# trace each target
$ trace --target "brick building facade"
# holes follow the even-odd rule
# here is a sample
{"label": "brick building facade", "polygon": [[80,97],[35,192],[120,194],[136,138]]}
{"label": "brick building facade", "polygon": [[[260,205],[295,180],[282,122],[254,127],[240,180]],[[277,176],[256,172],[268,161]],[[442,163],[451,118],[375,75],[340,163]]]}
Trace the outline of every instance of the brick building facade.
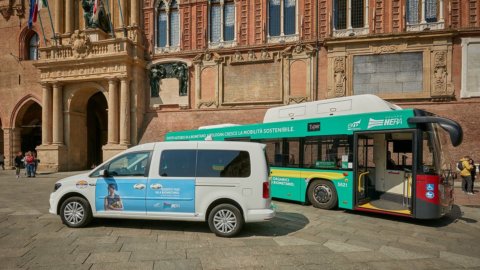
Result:
{"label": "brick building facade", "polygon": [[[16,37],[2,40],[0,58],[11,69],[1,68],[0,94],[4,97],[0,111],[0,121],[3,132],[3,149],[9,162],[15,152],[26,147],[32,131],[37,126],[36,141],[32,141],[47,167],[62,170],[84,168],[133,144],[161,140],[166,132],[222,123],[259,123],[268,107],[359,94],[372,93],[405,107],[423,108],[460,122],[464,128],[464,144],[450,151],[451,161],[466,153],[476,158],[480,149],[475,142],[480,85],[480,2],[473,0],[170,0],[121,1],[124,21],[115,1],[110,1],[109,12],[113,21],[114,35],[94,28],[85,30],[84,13],[80,1],[50,1],[59,44],[55,45],[50,38],[45,47],[38,23],[33,29],[40,37],[40,60],[27,61],[22,55],[33,34],[26,26],[20,10],[28,10],[28,2],[18,1],[0,1],[0,30],[3,36]],[[48,25],[47,13],[42,13],[44,25]],[[92,116],[89,108],[97,108]],[[53,36],[46,26],[47,36]]]}

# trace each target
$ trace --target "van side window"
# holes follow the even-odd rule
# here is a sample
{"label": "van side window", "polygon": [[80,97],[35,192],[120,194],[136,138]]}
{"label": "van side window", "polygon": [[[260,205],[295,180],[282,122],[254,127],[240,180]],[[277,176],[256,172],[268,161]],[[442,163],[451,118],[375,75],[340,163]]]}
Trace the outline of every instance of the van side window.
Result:
{"label": "van side window", "polygon": [[250,176],[251,172],[250,154],[246,151],[226,150],[198,150],[197,177],[228,177],[245,178]]}
{"label": "van side window", "polygon": [[108,169],[109,174],[113,176],[145,176],[146,168],[147,168],[150,154],[150,152],[137,152],[135,153],[129,153],[121,156],[115,159],[109,164]]}
{"label": "van side window", "polygon": [[160,170],[159,175],[165,177],[195,177],[196,151],[197,150],[165,150],[161,152],[160,165]]}

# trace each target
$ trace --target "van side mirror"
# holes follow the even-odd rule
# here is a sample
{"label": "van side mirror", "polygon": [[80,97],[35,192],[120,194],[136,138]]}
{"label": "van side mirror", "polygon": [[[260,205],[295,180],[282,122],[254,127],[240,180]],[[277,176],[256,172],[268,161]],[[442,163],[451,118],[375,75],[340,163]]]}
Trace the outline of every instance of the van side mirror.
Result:
{"label": "van side mirror", "polygon": [[108,177],[109,177],[109,175],[108,170],[102,169],[104,170],[100,170],[99,173],[100,176],[105,178]]}

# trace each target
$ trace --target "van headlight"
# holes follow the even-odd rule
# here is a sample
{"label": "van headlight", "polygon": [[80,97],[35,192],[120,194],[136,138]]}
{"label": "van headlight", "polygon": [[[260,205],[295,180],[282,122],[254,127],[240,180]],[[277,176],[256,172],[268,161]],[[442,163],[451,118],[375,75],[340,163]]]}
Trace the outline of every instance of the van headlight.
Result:
{"label": "van headlight", "polygon": [[54,188],[53,192],[54,190],[54,192],[58,190],[61,186],[61,183],[55,183]]}

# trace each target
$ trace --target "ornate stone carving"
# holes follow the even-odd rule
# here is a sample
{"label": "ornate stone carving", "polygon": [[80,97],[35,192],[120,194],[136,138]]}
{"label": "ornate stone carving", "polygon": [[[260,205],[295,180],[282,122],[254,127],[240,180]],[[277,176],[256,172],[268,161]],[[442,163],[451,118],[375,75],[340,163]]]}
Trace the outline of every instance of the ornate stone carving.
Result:
{"label": "ornate stone carving", "polygon": [[345,71],[345,58],[343,57],[335,57],[334,60],[334,97],[341,97],[345,96],[345,78],[346,80]]}
{"label": "ornate stone carving", "polygon": [[296,104],[306,102],[310,101],[308,97],[289,97],[288,102],[286,103],[291,104]]}
{"label": "ornate stone carving", "polygon": [[167,78],[177,78],[179,81],[179,96],[186,96],[188,91],[188,68],[186,64],[182,62],[176,62],[172,63],[167,63],[157,64],[150,67],[149,75],[150,81],[151,93],[151,97],[159,97],[159,86],[160,80]]}
{"label": "ornate stone carving", "polygon": [[214,61],[218,63],[222,61],[223,61],[223,57],[221,57],[218,53],[214,52],[213,53],[208,51],[204,52],[206,53],[199,54],[193,59],[193,63],[199,64],[205,61],[206,62]]}
{"label": "ornate stone carving", "polygon": [[8,21],[12,15],[16,12],[16,15],[20,17],[24,17],[25,11],[25,9],[24,0],[0,0],[0,14]]}
{"label": "ornate stone carving", "polygon": [[282,56],[287,57],[291,57],[292,55],[296,55],[305,54],[309,56],[313,55],[315,53],[316,49],[310,45],[308,44],[296,43],[298,44],[289,46],[282,51]]}
{"label": "ornate stone carving", "polygon": [[230,64],[234,65],[238,64],[257,63],[272,62],[274,59],[272,55],[265,49],[263,49],[260,54],[260,57],[257,57],[256,53],[252,50],[248,51],[245,57],[244,57],[240,51],[236,51],[230,58]]}
{"label": "ornate stone carving", "polygon": [[90,39],[84,32],[80,32],[79,30],[75,30],[75,32],[71,35],[70,42],[71,47],[72,45],[73,56],[76,58],[84,58],[90,53],[92,46]]}
{"label": "ornate stone carving", "polygon": [[214,101],[202,101],[198,103],[197,108],[199,108],[199,109],[203,107],[207,108],[211,107],[215,107],[218,108],[218,104]]}
{"label": "ornate stone carving", "polygon": [[371,51],[376,54],[391,53],[395,53],[399,51],[399,49],[397,46],[393,45],[384,45],[380,46],[372,46]]}
{"label": "ornate stone carving", "polygon": [[453,96],[453,88],[451,84],[452,83],[448,83],[447,60],[447,51],[439,51],[434,53],[434,66],[433,70],[432,93],[432,97],[447,96]]}

